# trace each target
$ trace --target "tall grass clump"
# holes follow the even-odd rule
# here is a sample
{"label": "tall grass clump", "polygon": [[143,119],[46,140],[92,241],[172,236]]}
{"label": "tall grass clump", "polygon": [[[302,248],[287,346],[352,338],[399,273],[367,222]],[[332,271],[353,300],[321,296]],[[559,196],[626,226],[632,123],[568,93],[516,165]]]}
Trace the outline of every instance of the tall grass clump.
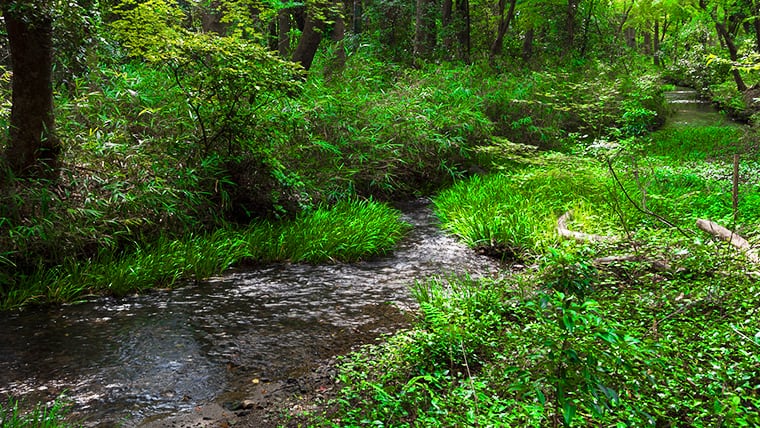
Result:
{"label": "tall grass clump", "polygon": [[246,228],[229,225],[209,233],[192,234],[179,238],[162,237],[120,255],[105,251],[98,256],[87,260],[65,259],[63,263],[47,269],[39,269],[30,274],[20,274],[12,279],[12,285],[0,294],[0,309],[8,309],[39,303],[61,303],[73,301],[95,294],[123,295],[158,287],[170,287],[182,281],[201,280],[220,273],[232,266],[245,262],[349,262],[390,252],[410,227],[400,220],[400,212],[384,204],[369,200],[341,201],[333,207],[322,206],[309,213],[303,213],[293,220],[276,222],[258,222]]}
{"label": "tall grass clump", "polygon": [[343,261],[356,261],[364,258],[389,252],[408,230],[409,226],[399,220],[400,213],[387,205],[368,200],[339,201],[334,207],[320,207],[312,212],[299,215],[294,222],[284,225],[275,241],[279,243],[275,248],[278,256],[274,259],[313,263]]}
{"label": "tall grass clump", "polygon": [[504,255],[523,256],[527,253],[539,253],[557,242],[556,228],[558,217],[569,210],[574,210],[581,225],[584,212],[590,223],[585,225],[590,231],[606,229],[615,221],[598,206],[604,204],[609,187],[603,172],[589,164],[578,163],[571,168],[562,168],[554,166],[541,167],[530,170],[473,177],[458,183],[440,194],[434,199],[436,213],[444,229],[459,237],[470,247],[491,247],[503,251]]}
{"label": "tall grass clump", "polygon": [[0,425],[4,428],[20,428],[24,427],[41,428],[61,428],[72,427],[76,425],[64,420],[67,413],[67,406],[64,400],[60,399],[56,400],[51,406],[46,406],[42,404],[38,404],[30,412],[25,412],[20,408],[20,404],[17,400],[9,399],[5,405],[0,403]]}
{"label": "tall grass clump", "polygon": [[649,143],[644,145],[651,155],[668,157],[671,161],[702,161],[717,160],[730,161],[732,155],[746,152],[745,131],[737,126],[702,126],[698,127],[670,127],[653,133],[648,137]]}

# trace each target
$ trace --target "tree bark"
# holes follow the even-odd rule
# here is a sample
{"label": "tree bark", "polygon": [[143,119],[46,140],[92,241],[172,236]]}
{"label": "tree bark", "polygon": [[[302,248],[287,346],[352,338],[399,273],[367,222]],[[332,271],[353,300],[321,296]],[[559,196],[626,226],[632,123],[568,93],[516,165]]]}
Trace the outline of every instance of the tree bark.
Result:
{"label": "tree bark", "polygon": [[503,50],[503,40],[514,16],[516,4],[516,0],[510,0],[510,7],[505,15],[506,4],[506,0],[499,0],[498,6],[499,8],[499,24],[497,28],[497,34],[495,39],[491,46],[490,52],[492,57],[501,55]]}
{"label": "tree bark", "polygon": [[[729,51],[730,59],[735,62],[738,60],[738,50],[733,40],[733,37],[728,33],[725,24],[716,21],[716,28],[718,33],[721,37]],[[739,70],[733,67],[731,71],[738,90],[743,93],[748,89],[741,76]]]}
{"label": "tree bark", "polygon": [[457,0],[457,12],[459,24],[457,30],[457,35],[459,58],[466,63],[470,64],[471,42],[471,21],[469,0]]}
{"label": "tree bark", "polygon": [[654,26],[653,49],[653,64],[658,67],[660,66],[660,28],[659,19],[655,19]]}
{"label": "tree bark", "polygon": [[441,21],[442,30],[443,36],[443,44],[446,51],[450,53],[453,45],[452,30],[453,8],[453,0],[443,0],[442,6]]}
{"label": "tree bark", "polygon": [[289,57],[291,48],[290,45],[290,34],[292,26],[291,9],[289,8],[283,8],[278,11],[277,20],[278,33],[277,48],[280,57],[285,58]]}
{"label": "tree bark", "polygon": [[752,248],[752,247],[746,239],[730,230],[718,224],[706,219],[698,219],[696,223],[698,228],[728,243],[746,254],[747,258],[754,263],[760,263],[760,256],[756,250]]}
{"label": "tree bark", "polygon": [[575,42],[576,22],[576,15],[580,0],[568,0],[567,4],[566,19],[566,39],[565,43],[567,48],[565,52],[572,50]]}
{"label": "tree bark", "polygon": [[525,35],[522,48],[522,60],[526,62],[532,58],[533,52],[533,40],[535,36],[535,30],[532,26],[526,31]]}
{"label": "tree bark", "polygon": [[435,0],[416,0],[415,40],[414,49],[414,56],[421,58],[429,58],[435,48],[436,42],[436,19]]}
{"label": "tree bark", "polygon": [[362,28],[362,17],[363,13],[362,0],[354,0],[353,5],[352,30],[354,34],[361,34],[363,29]]}
{"label": "tree bark", "polygon": [[346,55],[343,41],[344,41],[346,26],[341,14],[337,14],[334,20],[333,28],[331,34],[331,41],[334,42],[334,49],[335,55],[331,64],[331,72],[338,71],[342,71],[345,66],[346,60]]}
{"label": "tree bark", "polygon": [[310,69],[315,55],[322,38],[325,25],[323,21],[315,17],[313,12],[307,10],[304,26],[301,37],[292,57],[292,61],[300,63],[306,70]]}
{"label": "tree bark", "polygon": [[52,70],[53,57],[52,28],[53,21],[47,4],[33,6],[26,4],[12,4],[3,1],[3,16],[5,21],[11,57],[12,79],[12,103],[8,144],[4,155],[10,169],[16,176],[32,176],[48,178],[56,178],[58,173],[61,144],[55,133],[53,109]]}

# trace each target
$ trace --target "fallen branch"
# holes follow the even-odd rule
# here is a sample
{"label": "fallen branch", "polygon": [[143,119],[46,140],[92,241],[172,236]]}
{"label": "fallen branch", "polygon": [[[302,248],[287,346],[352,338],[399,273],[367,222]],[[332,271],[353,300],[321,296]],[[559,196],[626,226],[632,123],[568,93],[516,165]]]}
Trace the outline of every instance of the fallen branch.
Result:
{"label": "fallen branch", "polygon": [[756,264],[760,264],[760,257],[757,252],[752,247],[746,239],[732,231],[712,221],[703,219],[698,219],[696,223],[698,228],[710,234],[715,237],[727,242],[744,253],[751,262]]}
{"label": "fallen branch", "polygon": [[567,222],[572,218],[572,211],[568,211],[559,217],[557,224],[557,231],[560,236],[564,238],[573,239],[580,242],[601,242],[610,241],[614,239],[613,237],[600,235],[583,233],[583,232],[572,231],[567,228]]}

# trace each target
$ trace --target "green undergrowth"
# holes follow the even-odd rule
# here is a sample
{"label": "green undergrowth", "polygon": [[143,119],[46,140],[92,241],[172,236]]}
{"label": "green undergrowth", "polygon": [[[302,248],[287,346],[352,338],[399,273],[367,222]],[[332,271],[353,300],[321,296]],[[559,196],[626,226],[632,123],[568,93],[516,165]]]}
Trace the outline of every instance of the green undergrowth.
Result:
{"label": "green undergrowth", "polygon": [[399,333],[378,344],[369,345],[344,360],[339,377],[342,390],[333,403],[333,413],[314,416],[314,426],[673,426],[752,426],[760,423],[760,334],[757,322],[760,290],[752,279],[726,269],[734,264],[714,251],[697,255],[702,264],[691,270],[660,276],[643,263],[629,262],[610,269],[596,269],[586,255],[556,249],[543,258],[541,274],[527,273],[505,280],[459,278],[433,279],[415,285],[415,294],[420,303],[419,319],[413,328]]}
{"label": "green undergrowth", "polygon": [[247,227],[228,226],[206,234],[189,235],[179,239],[161,238],[119,256],[106,252],[86,261],[67,259],[61,264],[48,269],[40,269],[29,275],[19,275],[1,297],[1,308],[8,309],[38,303],[61,303],[75,301],[92,294],[104,294],[122,295],[157,287],[167,287],[189,279],[202,280],[241,263],[288,262],[320,263],[357,260],[389,252],[404,235],[410,226],[400,221],[400,212],[382,203],[364,200],[343,201],[331,207],[321,207],[311,212],[304,212],[291,221],[271,222],[257,222]]}
{"label": "green undergrowth", "polygon": [[[733,206],[732,156],[726,154],[738,149],[727,142],[735,141],[734,127],[724,128],[729,135],[712,147],[705,142],[695,147],[704,147],[703,155],[679,144],[682,140],[662,131],[640,140],[629,140],[592,159],[547,153],[537,154],[529,161],[519,158],[514,149],[512,156],[502,156],[510,166],[497,173],[463,180],[435,197],[434,204],[443,228],[458,237],[469,246],[489,248],[502,257],[519,258],[540,255],[549,247],[558,245],[560,238],[556,231],[559,217],[568,212],[567,226],[569,230],[611,237],[613,242],[627,239],[646,240],[650,233],[690,234],[701,239],[706,237],[695,230],[696,219],[708,219],[733,229],[753,242],[760,237],[760,184],[757,180],[758,164],[753,154],[743,155],[740,164],[736,211]],[[693,160],[687,161],[680,155],[694,152]]]}
{"label": "green undergrowth", "polygon": [[[418,321],[411,327],[344,358],[338,378],[342,388],[323,413],[311,415],[314,426],[760,426],[760,289],[753,264],[741,251],[696,228],[696,219],[710,219],[746,237],[756,249],[760,235],[760,189],[755,134],[733,127],[682,128],[633,135],[618,134],[619,141],[598,140],[577,151],[589,156],[541,153],[505,140],[480,151],[495,163],[490,173],[462,180],[433,198],[442,227],[472,247],[485,247],[504,260],[526,259],[531,266],[499,279],[433,278],[419,282],[412,289],[419,304]],[[557,232],[558,218],[569,212],[568,229],[609,237],[602,242],[561,239]],[[736,210],[733,205],[733,154],[740,154]]]}
{"label": "green undergrowth", "polygon": [[46,406],[42,404],[38,404],[30,412],[23,412],[20,408],[20,403],[15,400],[9,400],[4,404],[0,403],[0,425],[4,428],[20,428],[24,427],[41,428],[63,428],[76,426],[63,420],[68,412],[68,407],[66,401],[59,398],[50,406]]}
{"label": "green undergrowth", "polygon": [[477,176],[457,184],[438,195],[434,200],[435,208],[443,228],[460,238],[471,247],[502,247],[506,255],[521,256],[528,252],[536,253],[557,242],[556,228],[557,218],[570,210],[577,225],[585,225],[588,232],[603,231],[614,223],[614,217],[602,218],[601,211],[595,208],[605,203],[605,198],[612,189],[612,184],[601,169],[588,162],[576,162],[573,168],[562,167],[558,165],[540,166],[508,173],[502,173],[486,176]]}

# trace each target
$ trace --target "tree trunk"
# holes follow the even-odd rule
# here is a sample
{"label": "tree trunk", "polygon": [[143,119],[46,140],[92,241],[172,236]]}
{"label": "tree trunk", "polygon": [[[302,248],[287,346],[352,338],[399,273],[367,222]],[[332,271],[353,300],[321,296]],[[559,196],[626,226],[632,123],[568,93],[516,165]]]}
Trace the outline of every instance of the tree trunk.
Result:
{"label": "tree trunk", "polygon": [[310,68],[322,37],[324,29],[324,22],[313,17],[313,13],[307,10],[304,26],[301,37],[292,57],[292,61],[300,63],[307,71]]}
{"label": "tree trunk", "polygon": [[654,26],[653,49],[653,62],[655,66],[660,67],[660,30],[659,19],[655,19]]}
{"label": "tree trunk", "polygon": [[576,23],[576,15],[580,0],[568,0],[567,4],[566,21],[566,38],[565,45],[566,49],[565,52],[572,50],[575,41]]}
{"label": "tree trunk", "polygon": [[362,34],[362,17],[363,13],[362,0],[353,0],[353,5],[352,30],[354,34]]}
{"label": "tree trunk", "polygon": [[277,21],[278,23],[278,36],[277,47],[280,57],[285,58],[289,58],[291,49],[290,42],[290,35],[292,27],[291,8],[283,8],[278,11]]}
{"label": "tree trunk", "polygon": [[503,40],[514,16],[516,4],[516,0],[510,0],[510,7],[505,15],[506,4],[506,0],[499,0],[499,15],[500,15],[496,38],[491,46],[490,52],[492,57],[501,55],[503,50]]}
{"label": "tree trunk", "polygon": [[643,37],[643,52],[646,56],[650,54],[652,50],[651,35],[648,28],[644,30]]}
{"label": "tree trunk", "polygon": [[[729,51],[730,59],[735,62],[738,60],[738,50],[731,36],[728,32],[724,24],[720,22],[716,22],[716,28],[718,33],[721,37]],[[748,89],[741,76],[739,70],[734,67],[731,71],[739,92],[744,92]]]}
{"label": "tree trunk", "polygon": [[345,66],[346,60],[346,55],[343,41],[345,36],[345,22],[343,19],[342,14],[337,14],[334,19],[333,28],[331,34],[331,41],[334,42],[334,57],[331,63],[330,72],[342,71]]}
{"label": "tree trunk", "polygon": [[230,25],[221,22],[220,3],[218,0],[213,0],[209,6],[204,8],[201,17],[201,27],[204,32],[212,32],[220,35],[224,35]]}
{"label": "tree trunk", "polygon": [[5,157],[12,172],[18,176],[34,176],[50,178],[57,178],[61,148],[59,139],[55,135],[53,108],[52,75],[53,50],[52,37],[52,17],[45,11],[47,4],[37,9],[24,12],[26,5],[11,5],[3,2],[3,14],[6,26],[11,57],[12,79],[12,103],[8,143],[5,153]]}
{"label": "tree trunk", "polygon": [[533,52],[533,40],[535,36],[535,31],[533,27],[531,27],[526,31],[522,49],[522,59],[526,62],[532,58]]}
{"label": "tree trunk", "polygon": [[458,22],[457,35],[459,58],[466,63],[470,64],[471,40],[471,22],[469,0],[457,0],[457,20]]}
{"label": "tree trunk", "polygon": [[453,44],[453,40],[452,35],[453,31],[452,28],[453,6],[453,0],[443,0],[442,7],[441,21],[443,37],[443,41],[444,47],[446,52],[451,52]]}
{"label": "tree trunk", "polygon": [[416,0],[416,11],[414,56],[422,58],[429,58],[435,48],[436,40],[436,19],[435,0]]}

